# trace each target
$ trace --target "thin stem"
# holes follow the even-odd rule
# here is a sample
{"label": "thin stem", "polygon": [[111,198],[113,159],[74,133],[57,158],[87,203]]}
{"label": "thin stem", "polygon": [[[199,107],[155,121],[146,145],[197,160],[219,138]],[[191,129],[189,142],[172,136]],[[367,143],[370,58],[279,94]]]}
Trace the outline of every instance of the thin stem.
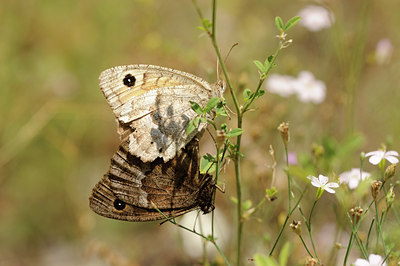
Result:
{"label": "thin stem", "polygon": [[285,227],[289,218],[292,214],[294,210],[295,210],[302,199],[302,198],[307,190],[307,187],[302,193],[295,205],[293,209],[289,212],[288,213],[284,222],[281,228],[279,233],[278,234],[277,239],[276,239],[272,248],[269,254],[269,256],[271,256],[274,250],[277,245]]}
{"label": "thin stem", "polygon": [[315,258],[314,257],[309,250],[304,240],[301,235],[299,236],[303,244],[303,245],[310,256],[311,258]]}
{"label": "thin stem", "polygon": [[317,202],[317,200],[315,200],[311,210],[310,213],[308,221],[308,226],[307,226],[310,238],[310,240],[312,244],[313,250],[315,255],[318,260],[319,261],[320,261],[318,257],[314,243],[312,236],[311,229],[311,222],[312,214]]}

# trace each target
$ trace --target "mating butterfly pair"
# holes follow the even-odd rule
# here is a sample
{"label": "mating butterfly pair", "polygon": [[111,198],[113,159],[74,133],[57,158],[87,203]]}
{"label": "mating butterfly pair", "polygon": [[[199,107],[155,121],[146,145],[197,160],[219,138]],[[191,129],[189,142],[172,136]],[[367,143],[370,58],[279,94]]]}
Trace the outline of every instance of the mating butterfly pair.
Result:
{"label": "mating butterfly pair", "polygon": [[207,123],[202,123],[187,136],[186,129],[189,122],[197,115],[191,108],[189,100],[204,106],[211,98],[223,94],[223,87],[216,85],[211,85],[200,78],[184,72],[157,66],[145,65],[130,65],[115,67],[104,71],[100,76],[100,86],[119,123],[118,132],[122,140],[118,150],[112,157],[110,169],[95,186],[90,197],[90,208],[95,212],[103,216],[120,220],[135,221],[147,221],[179,216],[199,207],[205,214],[213,209],[212,199],[215,191],[214,183],[211,176],[207,174],[199,174],[199,139],[195,136],[200,136]]}

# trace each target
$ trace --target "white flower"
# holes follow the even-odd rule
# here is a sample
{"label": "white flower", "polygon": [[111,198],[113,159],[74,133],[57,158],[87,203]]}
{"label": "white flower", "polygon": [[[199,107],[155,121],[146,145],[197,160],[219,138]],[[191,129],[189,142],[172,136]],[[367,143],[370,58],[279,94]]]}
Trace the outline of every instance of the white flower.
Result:
{"label": "white flower", "polygon": [[294,79],[293,77],[287,75],[271,74],[267,80],[266,83],[267,90],[272,93],[277,94],[283,97],[287,97],[295,93],[295,91],[292,85],[292,83]]}
{"label": "white flower", "polygon": [[[182,242],[182,246],[183,250],[189,257],[194,258],[200,258],[204,255],[203,251],[204,243],[204,239],[193,233],[187,231],[180,228],[176,227],[176,230],[179,235]],[[206,236],[211,235],[211,222],[212,214],[200,215],[194,211],[184,215],[178,223],[190,229],[194,229],[196,232],[201,233]],[[214,223],[215,229],[215,236],[221,248],[227,247],[231,239],[231,229],[230,225],[227,221],[223,213],[217,210],[214,211],[215,219]],[[207,254],[210,259],[215,258],[216,254],[216,250],[211,243],[207,242],[206,244]]]}
{"label": "white flower", "polygon": [[368,261],[364,259],[358,259],[354,262],[354,266],[385,266],[387,265],[386,262],[383,262],[383,258],[381,256],[373,254],[370,254],[368,260]]}
{"label": "white flower", "polygon": [[332,24],[334,22],[334,18],[333,14],[326,9],[321,6],[313,5],[309,5],[305,7],[297,14],[302,18],[300,19],[299,24],[303,26],[309,30],[315,32],[320,30],[324,28],[329,28]]}
{"label": "white flower", "polygon": [[291,83],[300,101],[307,103],[307,102],[320,103],[324,101],[326,93],[326,87],[324,82],[315,79],[312,73],[308,71],[301,71],[296,79]]}
{"label": "white flower", "polygon": [[379,65],[383,65],[387,63],[389,63],[390,60],[394,49],[392,44],[390,40],[386,38],[384,39],[382,39],[377,43],[375,53],[375,59],[377,64]]}
{"label": "white flower", "polygon": [[372,156],[369,158],[369,162],[374,165],[376,165],[380,163],[383,159],[385,159],[391,163],[394,164],[399,162],[399,159],[396,157],[399,157],[399,155],[397,151],[391,151],[377,150],[379,151],[374,151],[370,152],[365,155],[367,157]]}
{"label": "white flower", "polygon": [[[370,177],[370,174],[366,172],[362,172],[360,170],[359,168],[354,168],[350,171],[344,172],[343,173],[339,175],[340,183],[346,183],[350,189],[354,189],[358,186],[360,182]],[[361,176],[360,173],[360,171],[361,172]]]}
{"label": "white flower", "polygon": [[313,176],[308,176],[307,178],[311,180],[311,184],[316,187],[320,188],[323,190],[325,190],[330,193],[335,193],[335,191],[331,188],[338,188],[340,184],[333,182],[328,183],[328,177],[321,175],[320,174],[318,178],[317,178]]}

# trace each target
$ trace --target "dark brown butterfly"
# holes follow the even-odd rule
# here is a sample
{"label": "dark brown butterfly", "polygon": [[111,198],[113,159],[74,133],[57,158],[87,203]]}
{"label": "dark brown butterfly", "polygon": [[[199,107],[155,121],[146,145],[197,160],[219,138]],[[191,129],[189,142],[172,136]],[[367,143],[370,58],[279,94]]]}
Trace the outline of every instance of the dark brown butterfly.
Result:
{"label": "dark brown butterfly", "polygon": [[[175,157],[165,163],[162,158],[158,158],[151,162],[144,162],[128,152],[128,142],[123,142],[112,158],[110,169],[95,186],[89,199],[91,209],[98,214],[110,218],[129,221],[146,221],[157,220],[166,218],[159,211],[167,217],[175,217],[196,209],[200,209],[205,213],[213,210],[212,198],[215,192],[215,186],[211,176],[207,174],[200,174],[198,154],[199,150],[197,138],[193,138]],[[158,208],[156,209],[152,203]]]}

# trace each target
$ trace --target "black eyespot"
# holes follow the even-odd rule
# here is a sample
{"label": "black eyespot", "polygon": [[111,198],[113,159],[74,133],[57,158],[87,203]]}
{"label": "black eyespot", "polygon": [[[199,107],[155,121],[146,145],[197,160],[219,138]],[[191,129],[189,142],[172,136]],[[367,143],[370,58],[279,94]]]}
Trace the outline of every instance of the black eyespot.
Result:
{"label": "black eyespot", "polygon": [[124,209],[125,209],[126,205],[126,203],[118,199],[116,199],[113,204],[115,209],[120,211]]}
{"label": "black eyespot", "polygon": [[133,75],[129,74],[127,74],[123,80],[124,85],[128,87],[131,87],[135,85],[136,79]]}

